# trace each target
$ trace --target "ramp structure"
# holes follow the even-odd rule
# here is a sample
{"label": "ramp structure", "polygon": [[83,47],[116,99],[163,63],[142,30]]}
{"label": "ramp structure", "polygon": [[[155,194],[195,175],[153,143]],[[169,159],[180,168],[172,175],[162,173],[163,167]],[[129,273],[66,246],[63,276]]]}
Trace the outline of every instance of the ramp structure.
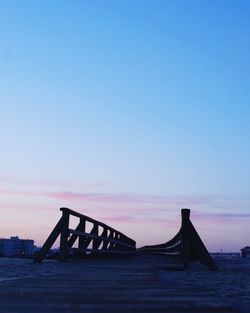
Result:
{"label": "ramp structure", "polygon": [[194,261],[198,261],[206,266],[211,270],[217,271],[218,269],[213,259],[209,253],[206,248],[190,220],[190,209],[182,209],[181,212],[182,220],[181,227],[178,233],[169,241],[163,244],[145,246],[136,250],[139,252],[143,252],[161,254],[172,256],[174,256],[181,259],[185,268],[187,268],[190,262]]}
{"label": "ramp structure", "polygon": [[[136,251],[136,242],[122,233],[105,224],[67,208],[61,208],[62,216],[41,249],[34,258],[34,262],[41,262],[46,256],[59,236],[60,240],[59,258],[63,260],[73,253],[79,255],[94,254],[108,254],[106,255],[118,254],[122,255],[129,254],[134,254]],[[74,217],[78,219],[78,226],[74,229],[70,229],[70,217]],[[78,239],[77,247],[73,249],[73,246]],[[88,231],[89,226],[90,226],[90,230]]]}

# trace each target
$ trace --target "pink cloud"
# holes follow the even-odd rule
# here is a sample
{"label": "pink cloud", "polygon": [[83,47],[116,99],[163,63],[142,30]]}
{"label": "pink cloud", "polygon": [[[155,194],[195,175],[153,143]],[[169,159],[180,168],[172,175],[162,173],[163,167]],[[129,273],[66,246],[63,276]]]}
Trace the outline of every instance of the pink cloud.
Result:
{"label": "pink cloud", "polygon": [[107,183],[103,181],[89,182],[73,183],[53,181],[40,180],[28,179],[11,177],[9,178],[0,178],[0,183],[4,184],[15,185],[30,186],[37,187],[41,186],[46,187],[67,187],[71,186],[73,187],[80,186],[83,188],[97,188],[105,186]]}
{"label": "pink cloud", "polygon": [[116,222],[127,223],[131,223],[138,222],[138,218],[128,215],[113,215],[109,216],[105,216],[99,218],[102,220],[105,220],[109,222]]}
{"label": "pink cloud", "polygon": [[173,220],[165,218],[152,218],[148,220],[153,224],[159,225],[162,226],[166,226],[172,228],[180,226],[181,221],[181,217],[178,218],[180,219]]}
{"label": "pink cloud", "polygon": [[9,190],[1,189],[0,190],[0,194],[4,195],[7,194],[12,194],[13,192]]}
{"label": "pink cloud", "polygon": [[[54,210],[59,208],[52,207],[51,200],[48,198],[57,200],[58,206],[68,206],[75,211],[79,206],[75,204],[83,203],[95,212],[107,211],[110,215],[110,218],[119,219],[124,222],[136,218],[145,219],[148,215],[150,218],[155,217],[155,223],[166,223],[170,226],[169,222],[163,219],[168,215],[168,220],[170,214],[177,213],[182,207],[188,207],[192,209],[191,219],[205,220],[212,222],[220,222],[242,218],[249,218],[250,214],[243,212],[248,209],[249,197],[234,197],[202,196],[160,196],[154,195],[132,194],[102,193],[80,193],[69,191],[54,192],[50,191],[45,192],[41,191],[17,190],[0,189],[0,195],[6,195],[9,200],[1,203],[0,207],[5,208],[20,208],[22,204],[18,205],[12,202],[12,198],[8,196],[13,196],[16,202],[19,196],[25,196],[30,203],[29,197],[37,197],[36,202],[41,198],[43,203],[45,198],[48,204],[41,209],[44,210]],[[237,207],[242,202],[244,210],[238,213],[232,210],[232,206],[238,202]],[[24,208],[32,210],[40,210],[35,204],[31,206],[29,204]],[[122,211],[126,213],[123,218],[116,214],[121,212],[121,205],[122,205]],[[86,208],[79,211],[86,215]],[[223,205],[223,211],[219,213],[219,207]],[[213,209],[214,213],[210,211]]]}
{"label": "pink cloud", "polygon": [[208,197],[193,196],[160,196],[154,195],[132,194],[127,194],[105,193],[79,193],[68,191],[63,191],[59,192],[46,192],[42,195],[58,199],[65,201],[76,201],[81,200],[101,202],[118,203],[148,203],[167,204],[171,204],[181,206],[202,204],[210,202],[212,200]]}
{"label": "pink cloud", "polygon": [[250,218],[250,213],[203,213],[205,214],[201,214],[201,216],[207,218],[205,217],[221,218]]}
{"label": "pink cloud", "polygon": [[[224,225],[228,225],[231,223],[235,223],[233,224],[239,223],[243,224],[244,222],[249,223],[250,218],[250,214],[248,213],[214,213],[216,212],[210,213],[206,213],[208,212],[202,213],[197,213],[193,212],[193,216],[194,216],[193,220],[197,220],[204,223],[211,225],[218,224]],[[191,218],[192,220],[192,215]]]}
{"label": "pink cloud", "polygon": [[[250,196],[240,196],[236,197],[230,196],[183,196],[181,195],[171,196],[149,195],[132,193],[128,194],[110,193],[96,193],[76,192],[67,190],[63,191],[49,191],[33,190],[27,189],[26,185],[38,187],[39,186],[48,187],[52,186],[61,187],[65,187],[66,184],[62,183],[41,181],[25,181],[18,179],[5,179],[1,178],[0,182],[23,185],[23,190],[4,188],[0,189],[0,194],[12,195],[46,197],[68,202],[79,201],[83,201],[116,204],[145,204],[150,205],[148,204],[166,205],[169,209],[171,206],[175,208],[205,206],[215,210],[220,209],[233,209],[239,203],[244,203],[245,206],[249,204]],[[105,185],[104,181],[87,184],[93,187],[99,187]]]}
{"label": "pink cloud", "polygon": [[[52,208],[51,205],[46,205],[38,204],[40,205],[34,204],[21,203],[17,204],[15,203],[1,202],[0,205],[0,209],[8,209],[18,211],[27,211],[40,212],[47,211],[51,212],[51,211],[56,209],[54,208]],[[60,208],[55,208],[58,209]],[[59,213],[59,210],[58,211]]]}

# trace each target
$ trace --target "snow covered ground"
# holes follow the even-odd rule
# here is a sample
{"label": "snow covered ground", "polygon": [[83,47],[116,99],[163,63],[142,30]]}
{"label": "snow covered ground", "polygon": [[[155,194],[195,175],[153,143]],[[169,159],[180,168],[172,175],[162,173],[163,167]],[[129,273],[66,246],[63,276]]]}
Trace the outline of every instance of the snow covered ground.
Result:
{"label": "snow covered ground", "polygon": [[6,313],[51,312],[117,312],[121,313],[130,312],[181,312],[186,313],[190,312],[209,313],[221,312],[226,313],[240,312],[249,313],[250,303],[250,260],[237,259],[216,261],[220,271],[212,272],[199,264],[193,264],[188,271],[181,271],[179,265],[163,256],[148,256],[142,255],[128,258],[95,259],[88,259],[81,262],[71,261],[64,262],[48,261],[34,265],[31,260],[0,258],[0,312]]}

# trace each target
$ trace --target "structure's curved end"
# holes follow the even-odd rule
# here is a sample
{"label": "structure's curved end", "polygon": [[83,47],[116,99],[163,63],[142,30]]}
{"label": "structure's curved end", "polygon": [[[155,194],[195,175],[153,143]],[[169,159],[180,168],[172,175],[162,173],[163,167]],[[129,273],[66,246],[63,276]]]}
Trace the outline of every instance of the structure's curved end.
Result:
{"label": "structure's curved end", "polygon": [[182,220],[180,229],[176,236],[166,243],[157,245],[145,246],[137,250],[138,252],[142,252],[162,254],[173,256],[180,257],[182,261],[184,266],[187,268],[190,262],[194,261],[198,261],[208,267],[210,270],[217,271],[218,269],[213,259],[209,253],[190,220],[190,209],[184,208],[181,211]]}

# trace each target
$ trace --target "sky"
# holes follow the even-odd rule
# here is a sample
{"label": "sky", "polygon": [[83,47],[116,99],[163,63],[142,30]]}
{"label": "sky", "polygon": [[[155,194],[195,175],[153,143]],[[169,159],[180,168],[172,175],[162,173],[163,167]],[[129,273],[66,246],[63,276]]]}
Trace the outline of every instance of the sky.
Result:
{"label": "sky", "polygon": [[210,251],[238,251],[250,243],[250,143],[250,57],[250,2],[246,0],[197,1],[129,0],[47,0],[39,1],[0,0],[0,211],[0,237],[18,236],[22,238],[33,238],[37,245],[42,245],[61,215],[59,207],[67,207],[102,221],[135,239],[138,246],[169,241],[180,229],[180,208],[191,208],[191,220]]}

